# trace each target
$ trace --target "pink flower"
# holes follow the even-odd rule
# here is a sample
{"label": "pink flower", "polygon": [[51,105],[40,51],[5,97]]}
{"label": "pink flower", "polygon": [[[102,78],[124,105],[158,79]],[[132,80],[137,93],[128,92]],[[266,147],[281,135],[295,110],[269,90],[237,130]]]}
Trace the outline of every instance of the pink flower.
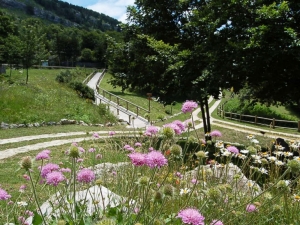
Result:
{"label": "pink flower", "polygon": [[187,224],[196,225],[204,225],[204,221],[205,217],[201,214],[200,214],[198,210],[192,208],[188,208],[183,210],[182,210],[178,213],[177,217],[181,218],[183,223]]}
{"label": "pink flower", "polygon": [[86,168],[82,169],[82,170],[78,172],[77,176],[77,180],[82,183],[88,183],[92,182],[95,178],[95,175],[93,171],[89,169]]}
{"label": "pink flower", "polygon": [[82,158],[78,158],[77,161],[77,163],[80,163],[84,161]]}
{"label": "pink flower", "polygon": [[187,100],[183,105],[181,110],[183,113],[187,113],[188,112],[190,113],[199,106],[198,105],[196,102]]}
{"label": "pink flower", "polygon": [[93,137],[97,139],[99,138],[99,134],[97,133],[93,133]]}
{"label": "pink flower", "polygon": [[178,125],[177,126],[179,127],[181,131],[185,131],[185,124],[179,120],[176,120],[171,123]]}
{"label": "pink flower", "polygon": [[219,130],[215,130],[211,132],[210,135],[212,137],[221,137],[222,135],[220,131]]}
{"label": "pink flower", "polygon": [[153,151],[155,149],[153,147],[149,147],[148,149],[149,151]]}
{"label": "pink flower", "polygon": [[191,183],[196,184],[197,184],[198,180],[197,182],[197,179],[193,178],[191,181]]}
{"label": "pink flower", "polygon": [[58,171],[55,171],[48,173],[46,177],[46,183],[50,185],[56,186],[65,179],[64,175],[60,172]]}
{"label": "pink flower", "polygon": [[234,154],[238,154],[239,152],[239,150],[234,146],[228,146],[227,149],[228,151],[234,153]]}
{"label": "pink flower", "polygon": [[85,149],[81,147],[78,147],[78,149],[81,153],[85,153]]}
{"label": "pink flower", "polygon": [[109,135],[112,136],[113,136],[117,133],[114,131],[109,131]]}
{"label": "pink flower", "polygon": [[134,153],[132,153],[127,156],[130,158],[130,159],[133,165],[137,166],[141,166],[145,165],[145,154],[140,153],[136,152]]}
{"label": "pink flower", "polygon": [[218,220],[214,220],[209,224],[212,225],[223,225],[222,221]]}
{"label": "pink flower", "polygon": [[248,204],[246,207],[246,211],[249,212],[255,212],[256,210],[256,206],[253,204]]}
{"label": "pink flower", "polygon": [[33,216],[35,214],[31,211],[27,210],[26,209],[25,214],[29,216]]}
{"label": "pink flower", "polygon": [[136,147],[141,147],[143,145],[141,143],[137,142],[135,144]]}
{"label": "pink flower", "polygon": [[158,127],[154,126],[149,126],[148,128],[147,126],[146,133],[148,133],[152,135],[156,135],[158,133],[159,129]]}
{"label": "pink flower", "polygon": [[0,188],[0,200],[6,200],[12,197],[10,196],[12,195],[10,195],[4,190]]}
{"label": "pink flower", "polygon": [[25,180],[30,180],[30,177],[26,174],[24,174],[23,177]]}
{"label": "pink flower", "polygon": [[179,135],[183,132],[182,131],[178,125],[174,123],[170,123],[163,126],[165,127],[169,127],[173,129],[175,133],[175,134]]}
{"label": "pink flower", "polygon": [[167,161],[168,162],[164,155],[161,152],[157,151],[152,151],[148,153],[145,158],[146,165],[147,165],[151,168],[157,167],[159,168],[165,165],[167,165]]}
{"label": "pink flower", "polygon": [[21,185],[19,189],[19,192],[23,193],[25,190],[26,189],[26,185]]}
{"label": "pink flower", "polygon": [[95,152],[96,149],[95,148],[91,148],[87,151],[90,152]]}
{"label": "pink flower", "polygon": [[49,159],[50,158],[49,153],[51,152],[47,152],[50,150],[45,150],[37,154],[35,159],[38,160],[42,160]]}
{"label": "pink flower", "polygon": [[41,176],[44,178],[46,178],[47,174],[54,171],[58,171],[60,167],[59,166],[59,165],[51,163],[50,163],[46,164],[46,165],[42,167],[41,172]]}

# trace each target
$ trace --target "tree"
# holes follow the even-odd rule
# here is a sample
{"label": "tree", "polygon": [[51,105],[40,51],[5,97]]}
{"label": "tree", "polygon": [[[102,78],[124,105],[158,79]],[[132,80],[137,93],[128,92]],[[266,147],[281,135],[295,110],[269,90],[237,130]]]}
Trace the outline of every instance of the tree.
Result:
{"label": "tree", "polygon": [[28,19],[24,21],[23,20],[22,26],[20,32],[20,39],[22,43],[22,47],[21,52],[22,56],[23,66],[26,70],[26,85],[28,82],[28,71],[31,66],[35,64],[35,63],[39,65],[41,58],[42,53],[45,53],[45,45],[43,42],[44,35],[41,29],[42,24],[38,20],[32,19]]}

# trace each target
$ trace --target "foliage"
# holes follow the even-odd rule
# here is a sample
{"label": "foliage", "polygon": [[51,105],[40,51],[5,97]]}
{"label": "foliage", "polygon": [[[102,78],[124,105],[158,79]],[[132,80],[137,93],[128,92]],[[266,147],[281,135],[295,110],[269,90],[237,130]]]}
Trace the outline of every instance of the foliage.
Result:
{"label": "foliage", "polygon": [[[207,225],[218,220],[224,224],[258,224],[279,223],[289,224],[294,223],[298,220],[299,200],[299,181],[300,169],[299,156],[292,156],[299,147],[299,142],[287,141],[290,148],[287,152],[277,143],[272,143],[272,151],[265,151],[259,144],[254,135],[249,134],[245,145],[222,141],[220,131],[211,132],[212,141],[206,142],[197,136],[189,136],[184,140],[180,140],[180,135],[163,128],[159,131],[154,126],[145,130],[148,135],[137,135],[133,137],[118,137],[115,132],[111,132],[109,138],[100,139],[97,133],[92,134],[94,138],[91,143],[85,142],[79,145],[74,143],[58,154],[54,154],[54,150],[45,150],[29,157],[23,157],[20,164],[22,168],[16,173],[23,176],[22,184],[26,184],[16,196],[7,196],[7,201],[2,197],[0,204],[8,207],[1,207],[1,222],[14,222],[13,217],[25,219],[33,213],[34,225],[41,224],[44,219],[47,224],[56,224],[63,221],[67,224],[75,223],[88,224],[103,224],[107,223],[120,224],[188,224],[193,217],[183,217],[185,210],[192,209],[198,212],[192,216],[200,214]],[[83,195],[82,201],[75,201],[74,190],[84,191],[92,186],[95,193],[97,187],[102,188],[107,187],[114,193],[120,195],[109,200],[108,205],[102,203],[104,195],[94,195],[92,202],[87,203],[89,192]],[[48,215],[39,216],[41,203],[50,196],[51,205],[62,216]],[[111,162],[125,162],[102,170],[96,168],[106,167],[101,162]],[[46,175],[46,170],[37,169],[49,167],[50,163],[56,164],[54,169]],[[9,194],[13,191],[4,184],[0,187]],[[63,179],[55,180],[53,176],[63,172]],[[34,202],[28,201],[29,197],[28,193],[34,193]],[[82,176],[82,168],[89,168],[89,172]],[[39,184],[40,176],[44,176],[44,184]],[[193,127],[185,127],[186,133],[192,131]],[[6,205],[10,199],[18,203]],[[33,211],[37,204],[39,210]],[[93,204],[92,211],[87,210]],[[40,196],[47,191],[46,196]],[[33,165],[31,159],[35,158]],[[23,179],[28,177],[32,180]]]}

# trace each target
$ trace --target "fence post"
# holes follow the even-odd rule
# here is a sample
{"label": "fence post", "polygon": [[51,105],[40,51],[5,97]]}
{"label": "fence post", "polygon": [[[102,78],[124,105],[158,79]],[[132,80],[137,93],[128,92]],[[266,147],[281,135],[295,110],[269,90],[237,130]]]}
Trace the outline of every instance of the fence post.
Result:
{"label": "fence post", "polygon": [[131,115],[129,115],[129,124],[131,124]]}
{"label": "fence post", "polygon": [[223,109],[222,111],[222,116],[223,120],[225,116],[225,111]]}
{"label": "fence post", "polygon": [[126,108],[128,111],[128,101],[126,101]]}
{"label": "fence post", "polygon": [[137,118],[139,114],[139,107],[137,107]]}
{"label": "fence post", "polygon": [[255,124],[257,124],[257,115],[255,115]]}
{"label": "fence post", "polygon": [[232,119],[232,112],[230,112],[230,119]]}
{"label": "fence post", "polygon": [[273,118],[272,125],[273,130],[275,127],[275,118]]}
{"label": "fence post", "polygon": [[298,132],[300,132],[300,121],[298,121]]}
{"label": "fence post", "polygon": [[119,98],[117,98],[117,115],[119,115]]}
{"label": "fence post", "polygon": [[242,116],[242,114],[240,114],[240,117],[239,122],[241,122]]}

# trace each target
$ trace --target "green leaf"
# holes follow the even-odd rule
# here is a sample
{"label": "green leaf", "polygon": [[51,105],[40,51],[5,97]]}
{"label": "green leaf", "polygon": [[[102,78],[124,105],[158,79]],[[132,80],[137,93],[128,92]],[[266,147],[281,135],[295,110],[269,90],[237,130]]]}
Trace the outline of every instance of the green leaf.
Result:
{"label": "green leaf", "polygon": [[34,213],[32,224],[35,225],[39,225],[43,223],[43,219],[42,219],[41,215],[39,215],[35,210]]}

